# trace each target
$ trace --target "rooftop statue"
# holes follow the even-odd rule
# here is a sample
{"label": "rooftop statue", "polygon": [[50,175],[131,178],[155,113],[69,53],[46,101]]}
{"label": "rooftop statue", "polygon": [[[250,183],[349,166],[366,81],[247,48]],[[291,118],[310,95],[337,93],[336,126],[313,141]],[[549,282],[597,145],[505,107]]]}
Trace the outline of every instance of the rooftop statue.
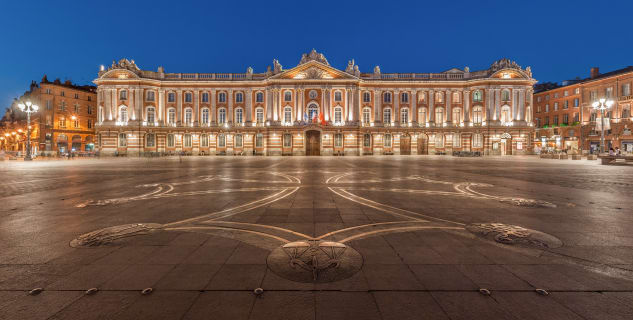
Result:
{"label": "rooftop statue", "polygon": [[316,61],[324,64],[329,66],[329,64],[327,60],[323,54],[319,53],[314,49],[312,49],[312,51],[308,54],[303,54],[301,59],[299,65],[306,63],[310,61]]}

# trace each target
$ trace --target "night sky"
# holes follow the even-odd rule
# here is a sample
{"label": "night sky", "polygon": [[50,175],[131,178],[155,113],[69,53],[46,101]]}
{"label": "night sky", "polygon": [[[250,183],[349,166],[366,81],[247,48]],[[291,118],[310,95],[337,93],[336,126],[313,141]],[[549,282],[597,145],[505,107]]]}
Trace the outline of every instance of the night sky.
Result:
{"label": "night sky", "polygon": [[531,66],[535,78],[541,81],[555,81],[588,76],[590,66],[599,66],[602,72],[633,65],[633,34],[630,14],[633,10],[633,1],[442,1],[382,2],[360,1],[220,1],[216,3],[199,1],[8,1],[3,1],[0,11],[0,108],[8,107],[11,100],[26,91],[31,80],[40,80],[45,73],[50,80],[58,78],[88,85],[96,76],[99,66],[124,57],[132,59],[143,69],[153,70],[162,65],[169,72],[244,72],[251,65],[255,72],[264,72],[276,57],[286,69],[295,66],[303,53],[313,48],[323,53],[334,67],[344,69],[349,59],[355,59],[362,72],[371,72],[376,64],[384,72],[440,72],[451,68],[469,66],[471,70],[486,69],[496,59],[508,57],[524,67]]}

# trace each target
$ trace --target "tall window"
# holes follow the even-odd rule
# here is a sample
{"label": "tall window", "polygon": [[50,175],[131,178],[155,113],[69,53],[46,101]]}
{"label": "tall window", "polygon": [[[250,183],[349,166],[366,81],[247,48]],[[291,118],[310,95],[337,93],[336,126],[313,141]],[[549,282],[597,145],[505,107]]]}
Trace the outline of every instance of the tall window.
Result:
{"label": "tall window", "polygon": [[263,134],[259,133],[256,136],[255,147],[258,148],[262,148],[263,146]]}
{"label": "tall window", "polygon": [[563,114],[563,124],[569,124],[569,119],[567,118],[569,118],[568,114]]}
{"label": "tall window", "polygon": [[202,134],[200,137],[200,143],[201,147],[208,147],[209,145],[209,136],[206,134]]}
{"label": "tall window", "polygon": [[146,136],[146,147],[155,147],[155,134],[153,133],[147,133]]}
{"label": "tall window", "polygon": [[364,108],[363,111],[363,123],[367,123],[366,124],[370,123],[370,108]]}
{"label": "tall window", "polygon": [[439,91],[435,93],[435,98],[436,102],[441,103],[444,101],[444,96],[443,92],[439,92]]}
{"label": "tall window", "polygon": [[369,134],[364,134],[363,139],[363,146],[366,148],[370,148],[371,146],[371,135]]}
{"label": "tall window", "polygon": [[483,139],[482,134],[474,134],[473,137],[473,142],[472,144],[473,148],[481,148],[483,144]]}
{"label": "tall window", "polygon": [[208,108],[204,108],[202,111],[202,119],[201,119],[203,124],[209,124],[209,110]]}
{"label": "tall window", "polygon": [[263,123],[264,121],[264,112],[263,108],[257,108],[256,111],[256,122],[259,123]]}
{"label": "tall window", "polygon": [[386,103],[391,103],[391,93],[389,92],[385,92],[384,94],[383,101]]}
{"label": "tall window", "polygon": [[401,96],[401,102],[404,103],[408,103],[409,99],[409,96],[407,92],[402,92],[400,96]]}
{"label": "tall window", "polygon": [[568,100],[565,100],[563,103],[563,109],[568,109],[569,105]]}
{"label": "tall window", "polygon": [[459,133],[454,133],[453,136],[453,142],[452,140],[453,147],[461,147],[461,134]]}
{"label": "tall window", "polygon": [[59,110],[62,111],[66,111],[66,103],[65,101],[61,101],[60,104]]}
{"label": "tall window", "polygon": [[204,92],[203,94],[202,92],[202,102],[204,103],[208,103],[209,101],[209,94],[208,92]]}
{"label": "tall window", "polygon": [[[579,122],[579,113],[577,112],[575,113],[574,113],[573,117],[573,121],[575,122]],[[626,111],[625,109],[624,111]]]}
{"label": "tall window", "polygon": [[235,110],[235,119],[236,123],[240,123],[239,124],[243,123],[243,109],[241,108],[239,108]]}
{"label": "tall window", "polygon": [[605,94],[607,99],[609,99],[613,97],[613,87],[609,87],[605,89]]}
{"label": "tall window", "polygon": [[402,110],[401,108],[401,115],[400,122],[404,124],[409,122],[409,110],[407,108],[403,108]]}
{"label": "tall window", "polygon": [[222,92],[221,91],[218,95],[218,101],[222,103],[226,102],[226,93]]}
{"label": "tall window", "polygon": [[127,100],[127,91],[125,90],[121,90],[120,93],[120,100]]}
{"label": "tall window", "polygon": [[264,96],[262,92],[257,92],[256,95],[256,102],[263,102],[264,98]]}
{"label": "tall window", "polygon": [[339,148],[343,147],[343,134],[339,133],[336,133],[334,137],[334,146],[335,148]]}
{"label": "tall window", "polygon": [[128,108],[124,106],[120,108],[119,117],[119,121],[124,123],[128,121],[127,109]]}
{"label": "tall window", "polygon": [[444,146],[444,138],[443,134],[436,134],[435,137],[435,147],[438,148],[443,148]]}
{"label": "tall window", "polygon": [[579,107],[579,98],[574,98],[574,107]]}
{"label": "tall window", "polygon": [[75,119],[73,121],[73,127],[76,128],[80,128],[80,124],[79,119],[75,117]]}
{"label": "tall window", "polygon": [[291,107],[285,107],[284,110],[284,121],[287,125],[288,124],[292,123],[292,111]]}
{"label": "tall window", "polygon": [[292,101],[292,92],[290,91],[285,91],[284,94],[284,101],[288,102]]}
{"label": "tall window", "polygon": [[218,147],[222,148],[226,146],[226,138],[224,134],[219,134],[218,137]]}
{"label": "tall window", "polygon": [[222,108],[218,110],[218,123],[221,124],[225,124],[226,122],[226,109]]}
{"label": "tall window", "polygon": [[87,106],[87,112],[90,116],[93,112],[93,107],[91,106]]}
{"label": "tall window", "polygon": [[452,112],[452,119],[454,124],[458,124],[461,123],[462,119],[461,118],[461,109],[459,108],[454,108]]}
{"label": "tall window", "polygon": [[384,147],[387,148],[391,148],[392,144],[392,135],[390,134],[385,134],[384,137]]}
{"label": "tall window", "polygon": [[559,107],[559,106],[558,102],[555,102],[554,105],[554,111],[558,111]]}
{"label": "tall window", "polygon": [[427,109],[423,107],[422,107],[418,109],[418,123],[423,124],[427,122]]}
{"label": "tall window", "polygon": [[188,92],[186,93],[185,94],[185,102],[191,103],[192,101],[192,93]]}
{"label": "tall window", "polygon": [[171,92],[169,93],[168,94],[168,102],[175,102],[175,93]]}
{"label": "tall window", "polygon": [[435,122],[438,124],[442,124],[444,121],[444,109],[440,107],[437,107],[435,110]]}
{"label": "tall window", "polygon": [[236,102],[238,103],[242,103],[243,101],[243,93],[239,92],[237,93],[236,94]]}
{"label": "tall window", "polygon": [[168,134],[167,137],[167,147],[173,148],[174,146],[175,148],[175,135],[173,134]]}
{"label": "tall window", "polygon": [[477,124],[481,124],[483,120],[483,111],[481,106],[477,106],[473,108],[473,122]]}
{"label": "tall window", "polygon": [[370,92],[367,92],[367,91],[363,93],[363,102],[371,102],[371,96]]}
{"label": "tall window", "polygon": [[147,91],[147,96],[146,94],[147,101],[154,101],[155,99],[155,92],[153,91]]}
{"label": "tall window", "polygon": [[385,108],[383,112],[383,122],[386,123],[391,123],[391,109],[389,108]]}
{"label": "tall window", "polygon": [[622,91],[621,95],[624,96],[630,96],[631,94],[631,84],[629,83],[627,83],[622,85]]}
{"label": "tall window", "polygon": [[89,129],[93,128],[93,121],[92,119],[88,119],[87,122],[87,128],[89,128]]}
{"label": "tall window", "polygon": [[186,110],[185,108],[185,123],[190,124],[194,121],[192,121],[193,119],[192,114],[192,110],[191,108],[187,108]]}
{"label": "tall window", "polygon": [[510,101],[510,91],[506,89],[507,90],[503,90],[501,94],[501,100],[504,101]]}
{"label": "tall window", "polygon": [[318,115],[318,107],[314,104],[310,104],[308,107],[308,113],[309,121],[313,121]]}
{"label": "tall window", "polygon": [[292,147],[292,134],[287,133],[283,135],[283,146],[284,148],[288,148]]}
{"label": "tall window", "polygon": [[335,107],[334,112],[334,119],[335,123],[342,123],[342,108],[340,107]]}
{"label": "tall window", "polygon": [[177,123],[176,122],[176,110],[174,108],[170,108],[168,111],[168,123],[173,124]]}
{"label": "tall window", "polygon": [[127,145],[127,134],[124,133],[120,133],[119,136],[118,142],[119,142],[118,146],[121,147],[126,147]]}
{"label": "tall window", "polygon": [[241,134],[236,134],[235,137],[235,147],[238,148],[242,148],[243,146],[243,135]]}
{"label": "tall window", "polygon": [[511,121],[510,107],[508,106],[503,106],[501,109],[501,119],[500,119],[502,123],[506,123]]}
{"label": "tall window", "polygon": [[191,134],[185,134],[183,143],[185,148],[191,148],[192,146],[192,138]]}
{"label": "tall window", "polygon": [[455,103],[460,103],[461,101],[461,94],[458,92],[456,91],[452,93],[452,101]]}
{"label": "tall window", "polygon": [[342,93],[339,91],[335,91],[334,96],[334,101],[338,102],[342,101]]}
{"label": "tall window", "polygon": [[80,106],[77,104],[75,104],[74,107],[74,113],[80,113]]}

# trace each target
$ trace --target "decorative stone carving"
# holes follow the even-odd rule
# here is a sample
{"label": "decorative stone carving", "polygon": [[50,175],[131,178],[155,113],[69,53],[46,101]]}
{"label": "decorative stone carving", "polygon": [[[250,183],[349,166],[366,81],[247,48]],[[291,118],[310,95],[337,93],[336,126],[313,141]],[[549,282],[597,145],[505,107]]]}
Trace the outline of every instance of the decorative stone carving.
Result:
{"label": "decorative stone carving", "polygon": [[521,66],[517,64],[517,63],[506,58],[504,58],[497,61],[496,61],[491,65],[489,70],[493,72],[503,69],[508,69],[506,68],[522,70]]}
{"label": "decorative stone carving", "polygon": [[374,74],[376,75],[380,75],[381,73],[381,71],[379,66],[375,66],[374,70]]}
{"label": "decorative stone carving", "polygon": [[113,61],[111,67],[107,70],[118,69],[124,69],[136,72],[139,72],[140,70],[135,63],[134,60],[130,60],[123,58],[117,62]]}
{"label": "decorative stone carving", "polygon": [[283,68],[282,66],[277,59],[273,59],[273,72],[276,74],[282,72]]}
{"label": "decorative stone carving", "polygon": [[305,73],[305,78],[308,79],[322,79],[324,75],[324,73],[321,69],[315,68],[309,68]]}
{"label": "decorative stone carving", "polygon": [[308,54],[303,54],[301,59],[299,63],[299,65],[306,63],[310,61],[316,61],[324,64],[329,66],[329,64],[327,60],[323,54],[319,53],[314,49],[312,49],[312,51]]}

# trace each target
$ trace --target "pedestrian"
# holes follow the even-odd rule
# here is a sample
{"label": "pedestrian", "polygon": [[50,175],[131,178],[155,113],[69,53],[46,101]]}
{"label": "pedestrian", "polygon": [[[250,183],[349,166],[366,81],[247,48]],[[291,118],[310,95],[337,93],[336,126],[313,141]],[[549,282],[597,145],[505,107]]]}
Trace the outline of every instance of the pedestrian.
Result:
{"label": "pedestrian", "polygon": [[609,151],[609,156],[615,156],[615,152],[613,148],[610,148]]}
{"label": "pedestrian", "polygon": [[619,156],[621,155],[621,151],[619,147],[616,147],[615,149],[615,153],[618,157]]}

